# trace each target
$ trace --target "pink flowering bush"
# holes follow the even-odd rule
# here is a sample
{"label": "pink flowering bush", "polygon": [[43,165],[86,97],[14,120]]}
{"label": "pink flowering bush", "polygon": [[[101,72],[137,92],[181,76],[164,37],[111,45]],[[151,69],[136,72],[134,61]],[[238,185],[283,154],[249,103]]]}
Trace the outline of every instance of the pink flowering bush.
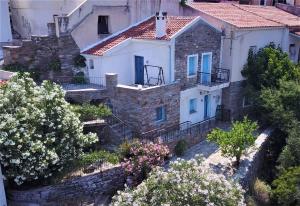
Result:
{"label": "pink flowering bush", "polygon": [[122,163],[122,166],[125,170],[128,175],[133,177],[134,184],[138,184],[141,181],[146,178],[147,174],[155,167],[157,166],[161,166],[164,162],[165,159],[169,153],[169,150],[167,146],[161,144],[153,143],[144,143],[136,142],[130,147],[129,157],[124,159]]}

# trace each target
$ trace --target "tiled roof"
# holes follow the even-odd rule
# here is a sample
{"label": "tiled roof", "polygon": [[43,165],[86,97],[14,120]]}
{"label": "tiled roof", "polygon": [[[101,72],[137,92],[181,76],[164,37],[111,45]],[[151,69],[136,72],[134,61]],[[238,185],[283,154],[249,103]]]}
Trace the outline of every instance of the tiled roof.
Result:
{"label": "tiled roof", "polygon": [[298,36],[300,37],[300,31],[293,31],[295,32],[291,32]]}
{"label": "tiled roof", "polygon": [[135,39],[156,40],[170,40],[171,36],[175,34],[181,29],[188,24],[194,19],[197,17],[182,17],[168,16],[167,23],[167,30],[166,35],[160,38],[156,38],[155,35],[155,17],[151,17],[151,18],[137,25],[132,27],[116,36],[109,39],[105,41],[101,42],[97,45],[83,52],[83,54],[86,54],[102,56],[105,52],[120,43],[126,40],[131,38]]}
{"label": "tiled roof", "polygon": [[190,3],[189,5],[193,8],[214,17],[224,21],[236,27],[241,28],[250,28],[273,27],[281,27],[286,25],[289,26],[300,26],[300,18],[286,12],[275,7],[269,6],[243,5],[228,3]]}

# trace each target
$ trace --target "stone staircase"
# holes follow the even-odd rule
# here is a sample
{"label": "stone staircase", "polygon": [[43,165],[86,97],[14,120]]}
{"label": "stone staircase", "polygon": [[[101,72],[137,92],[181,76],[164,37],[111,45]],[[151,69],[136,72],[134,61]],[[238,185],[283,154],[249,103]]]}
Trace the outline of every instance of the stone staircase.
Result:
{"label": "stone staircase", "polygon": [[133,139],[135,134],[134,129],[114,114],[112,114],[112,115],[106,118],[106,122],[107,126],[103,129],[103,136],[106,140],[104,147],[106,149],[110,151],[115,151],[118,149],[119,145],[123,143],[125,141],[129,141]]}

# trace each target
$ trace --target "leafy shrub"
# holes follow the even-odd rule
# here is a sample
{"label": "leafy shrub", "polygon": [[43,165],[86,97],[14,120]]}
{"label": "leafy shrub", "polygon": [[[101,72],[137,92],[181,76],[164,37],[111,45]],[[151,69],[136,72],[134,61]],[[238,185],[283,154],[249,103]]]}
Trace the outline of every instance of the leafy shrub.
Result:
{"label": "leafy shrub", "polygon": [[274,188],[272,191],[272,193],[276,199],[277,199],[280,204],[285,205],[295,206],[300,204],[300,167],[293,167],[295,168],[290,168],[288,169],[280,175],[277,179],[273,181],[272,186],[273,184]]}
{"label": "leafy shrub", "polygon": [[12,64],[4,65],[2,68],[3,70],[13,72],[17,72],[21,74],[24,74],[25,72],[29,73],[30,77],[34,79],[35,81],[39,81],[40,79],[40,74],[38,70],[39,69],[30,69],[27,67],[25,67],[25,66],[18,63],[16,63]]}
{"label": "leafy shrub", "polygon": [[38,87],[33,80],[27,74],[15,76],[7,82],[6,86],[0,89],[0,162],[4,169],[4,175],[10,180],[12,180],[19,185],[23,183],[50,177],[55,172],[62,170],[67,162],[80,156],[85,147],[97,141],[96,135],[91,134],[85,135],[81,132],[84,130],[77,114],[72,111],[70,105],[64,99],[64,92],[60,86],[45,81]]}
{"label": "leafy shrub", "polygon": [[270,200],[271,190],[270,186],[268,185],[264,182],[258,179],[257,178],[254,184],[254,190],[255,198],[260,204],[261,205],[268,205],[270,204]]}
{"label": "leafy shrub", "polygon": [[72,83],[77,84],[83,84],[87,83],[86,78],[85,80],[85,76],[77,75],[78,76],[74,76],[72,80]]}
{"label": "leafy shrub", "polygon": [[243,121],[239,122],[239,121],[234,122],[230,131],[224,131],[218,128],[214,129],[209,135],[208,133],[208,140],[211,141],[216,142],[220,147],[222,154],[226,156],[227,157],[235,157],[237,162],[237,167],[239,164],[241,155],[245,152],[247,148],[253,145],[255,141],[255,138],[253,134],[254,132],[257,128],[257,124],[256,122],[252,122],[245,117]]}
{"label": "leafy shrub", "polygon": [[109,116],[111,113],[109,109],[106,106],[102,105],[93,105],[85,103],[86,104],[80,105],[72,105],[72,108],[75,113],[79,114],[79,117],[81,121],[86,121]]}
{"label": "leafy shrub", "polygon": [[77,67],[86,67],[86,62],[85,64],[86,60],[85,57],[79,54],[79,56],[78,54],[75,58],[74,56],[73,62],[74,60],[74,65]]}
{"label": "leafy shrub", "polygon": [[139,141],[137,139],[133,139],[135,140],[128,142],[130,141],[125,141],[121,144],[120,145],[118,149],[118,152],[120,160],[122,160],[130,158],[132,156],[131,149],[134,145],[139,144]]}
{"label": "leafy shrub", "polygon": [[126,188],[125,191],[119,191],[118,194],[113,197],[112,204],[114,206],[120,205],[124,206],[141,205],[145,206],[160,205],[180,206],[189,205],[193,206],[212,205],[237,206],[245,205],[244,203],[243,190],[239,184],[226,180],[224,176],[218,175],[212,172],[203,165],[201,159],[197,157],[198,158],[189,161],[181,160],[171,163],[170,168],[167,172],[164,168],[158,168],[152,171],[147,179],[134,189]]}
{"label": "leafy shrub", "polygon": [[60,71],[61,69],[61,63],[59,58],[58,57],[54,57],[49,61],[48,65],[48,69],[55,71]]}
{"label": "leafy shrub", "polygon": [[99,150],[101,151],[95,151],[91,153],[81,155],[78,161],[76,161],[76,164],[80,165],[82,167],[90,165],[101,159],[102,160],[106,162],[108,162],[112,164],[116,164],[119,163],[119,159],[118,155],[109,152],[104,150]]}
{"label": "leafy shrub", "polygon": [[137,142],[133,144],[132,143],[130,150],[129,157],[127,160],[126,157],[122,163],[122,166],[125,170],[128,175],[133,177],[134,184],[137,184],[144,179],[147,175],[154,167],[159,166],[163,164],[165,159],[169,153],[169,151],[168,147],[160,144],[148,143],[143,143]]}
{"label": "leafy shrub", "polygon": [[184,140],[179,140],[176,145],[174,149],[175,154],[178,156],[182,156],[185,152],[187,150],[187,146],[188,146],[186,141]]}

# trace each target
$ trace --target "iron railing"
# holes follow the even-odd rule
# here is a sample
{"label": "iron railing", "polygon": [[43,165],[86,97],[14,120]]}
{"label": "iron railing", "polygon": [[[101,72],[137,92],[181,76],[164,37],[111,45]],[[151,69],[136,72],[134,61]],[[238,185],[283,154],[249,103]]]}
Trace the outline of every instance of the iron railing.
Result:
{"label": "iron railing", "polygon": [[66,90],[70,90],[87,89],[101,89],[105,87],[104,84],[104,77],[89,77],[79,76],[75,76],[71,82],[72,83],[61,83],[62,87]]}
{"label": "iron railing", "polygon": [[223,69],[217,68],[219,69],[214,69],[211,73],[199,72],[198,73],[198,83],[202,85],[209,86],[214,86],[220,84],[226,83],[229,82],[230,71],[227,69]]}

